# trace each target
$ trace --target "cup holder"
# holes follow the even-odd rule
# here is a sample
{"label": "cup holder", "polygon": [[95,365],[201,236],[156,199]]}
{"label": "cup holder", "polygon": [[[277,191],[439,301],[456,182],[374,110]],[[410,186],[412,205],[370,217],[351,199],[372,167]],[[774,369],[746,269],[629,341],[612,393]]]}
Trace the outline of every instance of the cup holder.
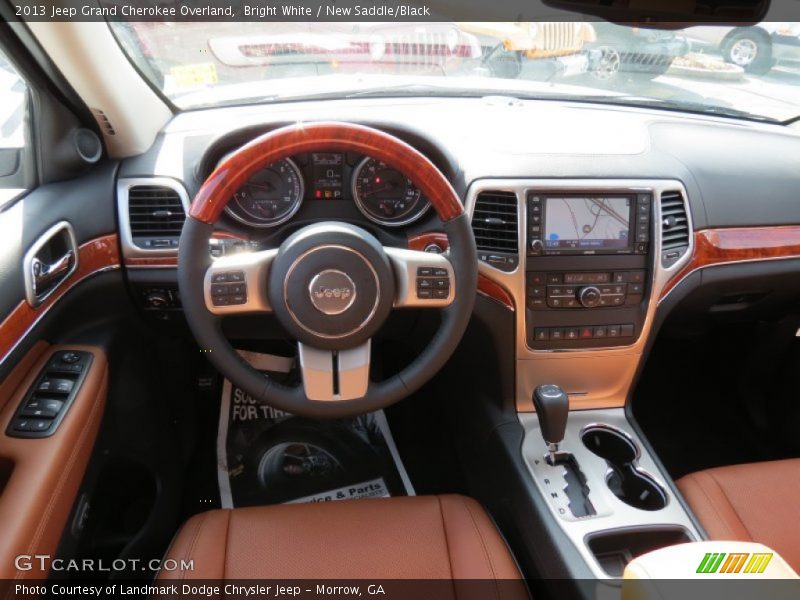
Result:
{"label": "cup holder", "polygon": [[606,481],[609,488],[620,500],[633,507],[641,510],[654,511],[664,508],[667,503],[667,496],[662,487],[654,481],[652,477],[641,470],[637,465],[638,449],[634,442],[626,435],[620,431],[610,427],[601,425],[584,428],[581,438],[585,446],[596,455],[605,460],[609,468]]}

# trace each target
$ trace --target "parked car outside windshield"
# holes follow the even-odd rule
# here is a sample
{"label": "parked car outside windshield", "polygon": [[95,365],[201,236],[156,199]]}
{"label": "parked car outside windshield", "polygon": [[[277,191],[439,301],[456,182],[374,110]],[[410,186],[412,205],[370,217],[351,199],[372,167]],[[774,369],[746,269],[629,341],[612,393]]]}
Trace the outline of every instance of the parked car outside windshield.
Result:
{"label": "parked car outside windshield", "polygon": [[764,23],[747,27],[692,27],[674,30],[588,22],[495,23],[203,23],[110,23],[122,46],[148,79],[179,109],[260,102],[276,102],[320,97],[423,95],[476,96],[501,94],[529,98],[554,97],[658,107],[783,122],[800,115],[800,23]]}

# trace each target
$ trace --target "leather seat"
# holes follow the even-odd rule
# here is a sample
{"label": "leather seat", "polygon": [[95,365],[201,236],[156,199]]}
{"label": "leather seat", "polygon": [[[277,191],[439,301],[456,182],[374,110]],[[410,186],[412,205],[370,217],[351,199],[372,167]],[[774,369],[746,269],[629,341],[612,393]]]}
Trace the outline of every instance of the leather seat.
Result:
{"label": "leather seat", "polygon": [[800,459],[775,461],[720,467],[694,473],[681,478],[677,484],[687,502],[707,532],[711,540],[731,540],[759,542],[776,550],[795,571],[800,572]]}
{"label": "leather seat", "polygon": [[520,579],[520,573],[506,544],[483,508],[473,499],[455,495],[404,497],[291,505],[274,505],[210,511],[196,515],[184,524],[168,550],[166,559],[194,560],[194,571],[162,571],[159,579],[411,579]]}

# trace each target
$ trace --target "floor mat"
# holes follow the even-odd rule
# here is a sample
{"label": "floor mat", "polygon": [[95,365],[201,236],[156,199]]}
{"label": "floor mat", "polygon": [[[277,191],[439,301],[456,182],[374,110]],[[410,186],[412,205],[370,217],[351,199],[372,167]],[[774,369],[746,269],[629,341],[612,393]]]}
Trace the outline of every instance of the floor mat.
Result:
{"label": "floor mat", "polygon": [[[222,508],[282,503],[305,503],[415,494],[398,452],[383,410],[349,419],[317,420],[296,416],[259,402],[227,380],[223,384],[217,443],[218,480]],[[241,353],[257,369],[276,375],[287,372],[293,367],[293,359],[253,353]]]}

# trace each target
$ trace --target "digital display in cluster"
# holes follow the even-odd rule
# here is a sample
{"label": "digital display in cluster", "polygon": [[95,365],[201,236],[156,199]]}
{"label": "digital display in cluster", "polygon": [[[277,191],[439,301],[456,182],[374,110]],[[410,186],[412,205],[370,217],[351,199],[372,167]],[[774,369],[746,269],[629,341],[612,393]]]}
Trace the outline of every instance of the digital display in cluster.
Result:
{"label": "digital display in cluster", "polygon": [[343,173],[344,158],[343,154],[337,153],[312,153],[313,198],[318,199],[341,199],[343,195],[344,171]]}

